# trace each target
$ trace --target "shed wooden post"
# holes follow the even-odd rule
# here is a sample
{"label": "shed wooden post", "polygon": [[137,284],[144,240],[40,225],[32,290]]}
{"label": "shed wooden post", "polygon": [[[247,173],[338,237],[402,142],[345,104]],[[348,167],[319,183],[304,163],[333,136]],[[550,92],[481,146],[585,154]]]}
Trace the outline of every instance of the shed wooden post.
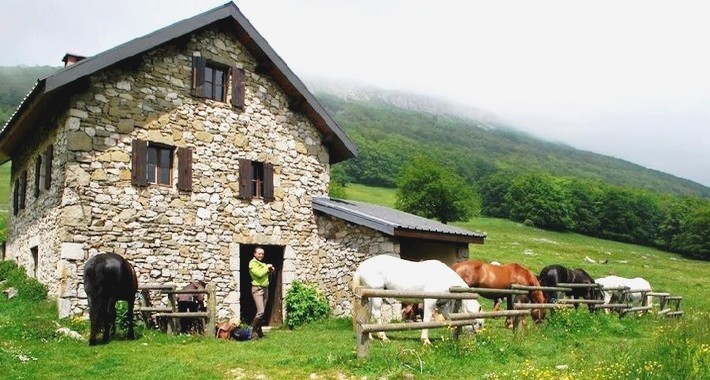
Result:
{"label": "shed wooden post", "polygon": [[[168,334],[174,334],[179,331],[177,327],[177,320],[174,318],[166,318],[166,329]],[[177,308],[177,304],[174,293],[168,291],[167,295],[169,303],[169,307],[172,309],[172,313],[176,313],[178,309]],[[176,287],[173,285],[169,290],[176,290]]]}
{"label": "shed wooden post", "polygon": [[[513,332],[517,332],[520,327],[522,322],[522,318],[518,315],[514,315],[512,318],[512,322]],[[506,298],[507,306],[507,310],[515,310],[514,303],[514,294],[509,294]]]}
{"label": "shed wooden post", "polygon": [[[455,300],[454,302],[453,313],[458,313],[462,312],[462,300]],[[456,325],[454,329],[453,334],[453,338],[454,340],[458,340],[461,334],[462,330],[462,326],[461,326]],[[451,320],[451,318],[448,314],[444,317],[448,320]]]}
{"label": "shed wooden post", "polygon": [[215,285],[211,283],[207,285],[206,289],[208,292],[208,297],[207,304],[208,314],[206,331],[209,336],[215,336],[216,316],[216,308]]}
{"label": "shed wooden post", "polygon": [[362,288],[355,288],[354,319],[357,350],[357,355],[358,359],[363,359],[367,357],[369,353],[369,333],[363,331],[363,326],[369,321],[370,317],[367,297],[363,297],[361,291]]}
{"label": "shed wooden post", "polygon": [[660,297],[660,305],[659,310],[662,311],[666,309],[667,301],[667,296],[663,295],[661,296]]}

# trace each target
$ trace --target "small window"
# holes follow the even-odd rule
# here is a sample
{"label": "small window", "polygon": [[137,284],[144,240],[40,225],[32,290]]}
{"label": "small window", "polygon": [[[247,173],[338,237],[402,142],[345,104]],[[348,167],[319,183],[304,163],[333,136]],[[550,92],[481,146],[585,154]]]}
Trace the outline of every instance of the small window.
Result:
{"label": "small window", "polygon": [[205,82],[204,84],[206,97],[221,102],[226,98],[225,84],[226,74],[227,70],[214,66],[208,63],[206,66],[205,77]]}
{"label": "small window", "polygon": [[[142,187],[154,184],[168,186],[172,186],[173,180],[174,160],[176,148],[171,146],[148,142],[143,140],[134,140],[132,144],[132,167],[131,184]],[[192,150],[188,147],[177,148],[177,189],[183,191],[192,191]]]}
{"label": "small window", "polygon": [[38,265],[38,247],[36,246],[31,248],[31,252],[33,264],[33,277],[37,279]]}
{"label": "small window", "polygon": [[43,179],[44,189],[49,191],[51,184],[52,165],[53,157],[53,145],[49,145],[45,153],[44,162]]}
{"label": "small window", "polygon": [[171,181],[173,149],[172,148],[158,145],[149,145],[147,149],[146,170],[146,180],[149,183],[171,186]]}
{"label": "small window", "polygon": [[264,167],[263,163],[259,162],[252,162],[252,173],[253,171],[252,180],[252,192],[255,198],[263,198],[264,196],[263,192],[264,188],[263,186],[264,180]]}
{"label": "small window", "polygon": [[206,98],[221,102],[227,102],[229,84],[231,76],[231,104],[236,107],[244,109],[245,93],[245,77],[244,70],[236,67],[229,67],[225,65],[209,61],[203,57],[193,56],[193,72],[192,95],[198,97]]}
{"label": "small window", "polygon": [[35,164],[35,170],[34,175],[35,173],[34,192],[34,198],[38,198],[40,193],[41,187],[42,189],[41,183],[44,176],[42,169],[43,168],[42,163],[42,155],[38,155]]}
{"label": "small window", "polygon": [[255,198],[259,199],[263,198],[267,202],[274,200],[273,171],[273,165],[266,163],[241,159],[240,162],[240,193],[239,197],[243,199],[248,199]]}
{"label": "small window", "polygon": [[27,171],[23,170],[20,174],[19,178],[15,182],[13,197],[14,214],[17,215],[19,211],[25,208],[25,203],[27,180]]}

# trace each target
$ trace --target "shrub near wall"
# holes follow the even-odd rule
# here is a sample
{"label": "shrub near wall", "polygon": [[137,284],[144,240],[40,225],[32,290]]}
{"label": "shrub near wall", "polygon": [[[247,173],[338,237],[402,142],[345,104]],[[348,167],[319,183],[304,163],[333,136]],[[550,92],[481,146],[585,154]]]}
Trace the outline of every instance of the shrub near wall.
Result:
{"label": "shrub near wall", "polygon": [[324,319],[330,315],[330,308],[327,299],[318,290],[315,285],[303,283],[297,280],[293,282],[287,293],[285,300],[287,313],[286,320],[286,324],[290,329],[303,324],[313,322]]}
{"label": "shrub near wall", "polygon": [[13,261],[5,260],[0,262],[0,280],[2,283],[2,289],[7,289],[11,287],[15,288],[17,291],[17,297],[24,300],[37,301],[43,300],[47,298],[47,287],[35,279],[28,277],[24,267],[20,267]]}

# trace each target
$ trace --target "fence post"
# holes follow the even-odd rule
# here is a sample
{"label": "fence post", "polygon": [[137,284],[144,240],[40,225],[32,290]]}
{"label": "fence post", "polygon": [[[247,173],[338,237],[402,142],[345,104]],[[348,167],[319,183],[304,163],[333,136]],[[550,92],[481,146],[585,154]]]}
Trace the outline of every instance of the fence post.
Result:
{"label": "fence post", "polygon": [[[174,334],[180,331],[177,326],[178,321],[174,318],[167,318],[166,321],[167,324],[166,329],[168,334]],[[169,292],[167,296],[173,314],[178,311],[174,293]],[[176,290],[176,286],[172,286],[171,290]]]}
{"label": "fence post", "polygon": [[213,283],[209,283],[206,289],[208,292],[208,298],[207,303],[208,313],[207,326],[206,331],[208,335],[213,337],[215,336],[216,320],[216,305],[215,286]]}
{"label": "fence post", "polygon": [[369,333],[363,332],[363,325],[367,323],[370,318],[368,298],[362,296],[361,288],[355,288],[355,294],[356,298],[354,304],[354,318],[357,349],[357,355],[358,359],[363,359],[367,357],[369,353]]}

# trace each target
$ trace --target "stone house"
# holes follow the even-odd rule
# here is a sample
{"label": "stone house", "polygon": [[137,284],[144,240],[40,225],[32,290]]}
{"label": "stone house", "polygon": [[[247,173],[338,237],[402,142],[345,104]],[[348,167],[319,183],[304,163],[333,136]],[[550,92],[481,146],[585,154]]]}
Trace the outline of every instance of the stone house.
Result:
{"label": "stone house", "polygon": [[60,317],[84,313],[87,306],[82,280],[84,261],[96,253],[116,252],[133,262],[141,283],[186,283],[198,275],[216,286],[218,317],[240,316],[248,320],[254,313],[246,267],[256,245],[265,247],[266,259],[277,267],[269,308],[272,326],[280,324],[284,315],[282,296],[295,279],[317,283],[328,298],[337,316],[350,312],[349,278],[357,263],[367,256],[384,253],[413,257],[421,256],[420,247],[445,248],[448,261],[468,256],[468,242],[483,243],[483,235],[448,227],[437,230],[421,220],[396,231],[382,228],[395,211],[376,220],[351,216],[350,211],[377,213],[365,205],[343,202],[349,209],[328,198],[330,165],[355,156],[357,147],[232,2],[91,57],[66,55],[67,67],[38,81],[0,133],[0,161],[12,161],[11,203],[5,257],[16,261],[47,286],[58,303]]}

